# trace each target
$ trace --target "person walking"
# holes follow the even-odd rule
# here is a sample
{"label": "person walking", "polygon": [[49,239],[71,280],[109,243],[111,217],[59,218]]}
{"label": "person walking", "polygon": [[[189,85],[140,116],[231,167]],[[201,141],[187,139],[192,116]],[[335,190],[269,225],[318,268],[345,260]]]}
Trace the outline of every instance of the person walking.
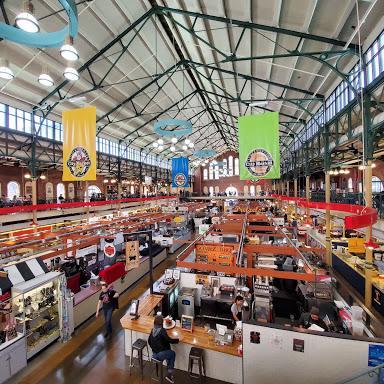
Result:
{"label": "person walking", "polygon": [[104,333],[105,338],[111,337],[112,333],[112,315],[113,311],[116,307],[116,301],[119,295],[117,292],[112,289],[109,289],[107,282],[101,282],[101,291],[98,302],[96,312],[96,318],[97,318],[102,307],[105,321],[105,335]]}

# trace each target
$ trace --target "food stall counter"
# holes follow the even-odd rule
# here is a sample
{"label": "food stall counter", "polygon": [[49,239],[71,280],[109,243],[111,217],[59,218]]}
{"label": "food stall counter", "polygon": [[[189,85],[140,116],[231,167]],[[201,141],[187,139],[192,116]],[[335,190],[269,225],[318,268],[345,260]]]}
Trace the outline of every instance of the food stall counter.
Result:
{"label": "food stall counter", "polygon": [[[181,370],[188,371],[188,363],[190,350],[193,346],[204,349],[204,358],[206,370],[206,376],[210,377],[214,379],[238,384],[242,383],[242,357],[239,351],[240,341],[233,341],[233,345],[220,345],[216,344],[213,337],[209,337],[207,330],[201,327],[193,326],[193,332],[184,330],[179,327],[175,327],[167,331],[168,335],[173,338],[179,338],[179,343],[172,345],[172,349],[176,352],[176,357],[175,368]],[[147,340],[153,327],[154,317],[142,315],[136,320],[132,320],[129,314],[121,318],[121,324],[125,331],[125,352],[126,356],[131,356],[131,345],[139,338]]]}

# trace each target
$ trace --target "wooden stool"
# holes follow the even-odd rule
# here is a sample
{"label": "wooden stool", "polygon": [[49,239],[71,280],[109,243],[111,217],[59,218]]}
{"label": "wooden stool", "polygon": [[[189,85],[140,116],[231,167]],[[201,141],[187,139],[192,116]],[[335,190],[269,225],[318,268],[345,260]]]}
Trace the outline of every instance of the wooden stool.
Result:
{"label": "wooden stool", "polygon": [[134,351],[137,351],[137,358],[138,358],[141,375],[142,380],[143,378],[144,361],[143,352],[144,348],[148,349],[147,350],[147,355],[149,358],[149,353],[147,341],[144,340],[139,338],[132,345],[131,349],[130,370],[130,375],[131,373],[131,367],[134,367],[133,361],[133,357]]}
{"label": "wooden stool", "polygon": [[[204,375],[205,376],[207,375],[206,374],[203,356],[204,351],[200,348],[192,347],[190,351],[189,357],[188,370],[190,377],[195,378],[199,378],[201,383]],[[198,368],[199,372],[198,374],[194,374],[193,371],[194,364],[195,362],[198,364]]]}
{"label": "wooden stool", "polygon": [[151,375],[152,380],[158,381],[162,384],[163,384],[163,361],[158,360],[152,357],[151,359],[151,363],[154,364],[155,364],[156,370],[156,377],[153,377],[153,375]]}

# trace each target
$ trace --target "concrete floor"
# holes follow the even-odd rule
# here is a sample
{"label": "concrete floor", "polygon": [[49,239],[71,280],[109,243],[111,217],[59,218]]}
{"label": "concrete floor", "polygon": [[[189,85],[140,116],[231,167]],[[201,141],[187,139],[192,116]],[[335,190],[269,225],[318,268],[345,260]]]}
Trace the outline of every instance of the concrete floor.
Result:
{"label": "concrete floor", "polygon": [[[131,384],[140,383],[156,383],[151,378],[152,367],[147,363],[144,372],[144,377],[142,381],[138,368],[133,368],[130,375],[129,360],[124,353],[124,332],[121,327],[120,320],[127,310],[131,300],[143,294],[149,288],[149,277],[145,276],[119,298],[120,309],[114,312],[113,319],[114,334],[111,340],[106,341],[103,336],[103,320],[101,315],[98,319],[91,318],[78,328],[70,341],[64,344],[55,343],[29,361],[27,368],[11,379],[8,384],[12,383],[27,384],[68,384],[95,384],[99,383],[110,384],[127,383]],[[157,267],[154,272],[154,278],[158,279],[163,273],[165,269],[174,265],[176,258],[176,254],[171,256]],[[187,373],[182,371],[175,371],[175,383],[199,383],[198,379],[191,379]],[[206,384],[220,384],[224,382],[206,378],[202,381]]]}

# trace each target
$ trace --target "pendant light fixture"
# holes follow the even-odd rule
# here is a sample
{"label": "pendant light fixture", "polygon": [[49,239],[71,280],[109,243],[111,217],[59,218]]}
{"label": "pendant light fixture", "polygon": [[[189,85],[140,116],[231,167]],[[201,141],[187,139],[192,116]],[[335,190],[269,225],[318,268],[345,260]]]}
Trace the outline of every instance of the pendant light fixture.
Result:
{"label": "pendant light fixture", "polygon": [[163,145],[159,145],[158,148],[159,151],[163,151],[164,150],[164,146]]}
{"label": "pendant light fixture", "polygon": [[60,48],[60,53],[63,58],[69,61],[75,61],[79,60],[79,55],[76,49],[73,45],[73,37],[69,36],[66,40],[64,45]]}
{"label": "pendant light fixture", "polygon": [[29,0],[24,2],[23,12],[22,12],[16,16],[15,21],[16,26],[21,29],[27,32],[31,33],[35,33],[39,32],[40,29],[39,24],[37,20],[34,15],[34,8],[31,0]]}
{"label": "pendant light fixture", "polygon": [[157,142],[153,142],[153,144],[152,144],[154,148],[158,148],[159,147],[159,143]]}
{"label": "pendant light fixture", "polygon": [[172,143],[175,144],[176,144],[178,140],[177,139],[176,137],[172,137],[171,140]]}
{"label": "pendant light fixture", "polygon": [[163,145],[164,143],[163,139],[159,138],[161,139],[158,139],[157,141],[159,145]]}
{"label": "pendant light fixture", "polygon": [[11,68],[10,69],[9,61],[4,59],[1,59],[0,62],[0,78],[7,80],[11,80],[14,78],[14,74]]}
{"label": "pendant light fixture", "polygon": [[183,145],[182,148],[184,151],[188,150],[188,146],[187,145]]}
{"label": "pendant light fixture", "polygon": [[190,141],[191,143],[190,139],[185,139],[185,144],[188,145],[189,145]]}
{"label": "pendant light fixture", "polygon": [[42,85],[48,87],[52,87],[54,84],[54,82],[52,78],[49,74],[48,72],[48,68],[45,66],[44,66],[41,73],[38,78],[38,82]]}
{"label": "pendant light fixture", "polygon": [[175,146],[171,146],[170,149],[172,152],[175,152],[176,149]]}
{"label": "pendant light fixture", "polygon": [[64,72],[63,74],[66,79],[71,81],[75,81],[79,79],[79,75],[76,69],[71,67],[67,67]]}
{"label": "pendant light fixture", "polygon": [[188,144],[189,148],[193,148],[194,147],[194,143],[192,142],[191,142]]}

